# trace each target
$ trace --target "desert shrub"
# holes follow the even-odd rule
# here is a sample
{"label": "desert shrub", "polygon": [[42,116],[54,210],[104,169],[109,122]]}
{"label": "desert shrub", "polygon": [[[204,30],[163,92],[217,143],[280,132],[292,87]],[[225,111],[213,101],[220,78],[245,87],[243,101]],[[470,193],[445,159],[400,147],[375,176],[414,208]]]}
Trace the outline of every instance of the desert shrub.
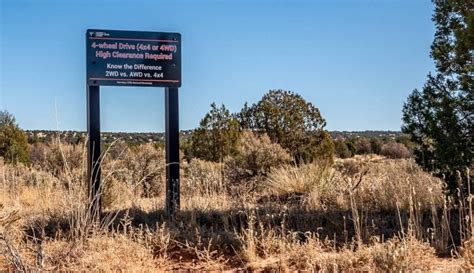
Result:
{"label": "desert shrub", "polygon": [[111,208],[120,207],[120,205],[127,204],[128,201],[133,200],[138,196],[133,195],[136,193],[128,188],[126,183],[124,183],[113,176],[111,176],[102,180],[102,188],[101,205],[105,208]]}
{"label": "desert shrub", "polygon": [[[114,160],[118,160],[123,159],[125,155],[126,155],[130,148],[135,147],[135,149],[139,149],[140,148],[135,145],[133,145],[121,139],[119,139],[107,145],[105,145],[102,148],[104,155],[104,159],[102,159],[106,162],[110,162]],[[154,146],[157,150],[161,149],[154,145]]]}
{"label": "desert shrub", "polygon": [[72,203],[85,196],[85,189],[82,174],[74,171],[67,174],[64,172],[59,175],[53,175],[51,172],[22,164],[6,164],[0,167],[0,179],[3,183],[3,187],[0,191],[0,197],[1,203],[5,205],[9,203],[15,204],[15,207],[24,209],[22,214],[35,215],[45,213],[49,214],[59,211],[63,212],[68,208],[67,204]]}
{"label": "desert shrub", "polygon": [[356,154],[368,154],[372,153],[371,143],[366,138],[362,137],[356,140],[358,141],[355,142],[356,148]]}
{"label": "desert shrub", "polygon": [[406,146],[401,143],[391,142],[384,144],[381,148],[381,155],[383,155],[389,158],[397,159],[398,158],[409,158],[411,154],[410,155],[410,151],[406,148]]}
{"label": "desert shrub", "polygon": [[334,141],[335,149],[335,153],[337,157],[342,158],[342,159],[351,157],[353,155],[351,151],[349,149],[345,141],[341,139],[338,139]]}
{"label": "desert shrub", "polygon": [[285,248],[282,254],[287,263],[282,269],[288,268],[294,270],[301,269],[313,272],[345,272],[357,269],[360,267],[366,266],[367,261],[360,257],[359,253],[344,249],[339,251],[338,251],[326,241],[322,240],[315,234],[308,234],[304,242],[297,239],[297,236],[292,236],[293,238],[284,240],[286,241]]}
{"label": "desert shrub", "polygon": [[313,132],[309,133],[310,137],[307,141],[307,146],[302,145],[298,154],[300,155],[295,158],[296,162],[301,163],[309,163],[317,161],[333,162],[334,158],[335,151],[334,144],[333,140],[329,132],[324,130],[319,132]]}
{"label": "desert shrub", "polygon": [[356,153],[356,148],[355,141],[352,139],[348,139],[345,141],[345,145],[346,144],[348,148],[351,153],[351,155],[355,155]]}
{"label": "desert shrub", "polygon": [[251,131],[247,130],[242,133],[241,138],[237,147],[237,155],[226,158],[225,163],[225,167],[226,175],[230,178],[232,182],[237,183],[244,181],[250,178],[261,176],[265,176],[270,172],[271,168],[275,168],[291,162],[291,155],[277,143],[272,143],[268,135],[255,133]]}
{"label": "desert shrub", "polygon": [[[125,146],[125,151],[116,150],[118,157],[104,161],[104,205],[108,206],[107,212],[120,213],[114,224],[98,232],[85,224],[75,223],[87,206],[86,196],[79,185],[68,189],[51,173],[21,164],[0,166],[0,199],[2,206],[8,209],[19,208],[21,219],[17,230],[41,230],[36,225],[36,218],[44,218],[46,234],[42,242],[22,232],[13,242],[33,270],[37,264],[35,258],[44,254],[44,270],[111,270],[157,266],[159,270],[178,268],[209,269],[211,263],[216,261],[218,269],[235,267],[259,270],[292,271],[300,270],[315,271],[374,271],[425,270],[434,257],[433,250],[421,241],[417,241],[400,232],[400,238],[369,242],[370,235],[389,236],[400,231],[397,214],[393,209],[398,207],[402,212],[400,223],[404,227],[420,214],[408,212],[410,207],[423,209],[427,206],[442,206],[444,197],[442,181],[425,173],[411,160],[393,160],[374,155],[357,156],[346,160],[337,159],[336,164],[343,163],[341,168],[332,166],[325,170],[311,164],[297,167],[286,164],[270,171],[269,176],[287,168],[281,183],[290,185],[276,188],[263,205],[258,198],[252,203],[243,202],[220,189],[226,187],[226,176],[222,177],[223,164],[196,159],[182,164],[182,192],[180,220],[177,226],[163,220],[160,208],[164,202],[159,198],[141,198],[143,191],[140,183],[136,193],[129,192],[134,183],[126,184],[134,167],[126,167],[124,161],[136,161],[136,156],[147,157]],[[358,180],[359,175],[363,179],[353,192],[360,218],[364,243],[356,246],[353,242],[353,226],[348,211],[349,206],[346,179]],[[453,262],[464,262],[467,270],[470,266],[472,245],[466,242],[461,252],[462,258]],[[436,214],[425,218],[420,226],[434,241],[442,234],[430,231],[433,227],[429,223]],[[169,228],[153,228],[156,222],[170,224]],[[147,151],[152,155],[161,152],[150,145],[153,150]],[[324,180],[324,172],[330,174],[328,179]],[[287,201],[302,200],[295,204]],[[149,149],[143,145],[136,149]],[[131,251],[136,254],[126,256]]]}
{"label": "desert shrub", "polygon": [[382,145],[382,141],[380,139],[376,138],[372,138],[370,141],[371,148],[372,152],[376,154],[380,154]]}
{"label": "desert shrub", "polygon": [[41,142],[36,142],[32,144],[31,144],[29,148],[29,159],[33,166],[34,165],[38,165],[44,160],[45,156],[45,154],[46,144]]}
{"label": "desert shrub", "polygon": [[191,196],[194,195],[207,195],[205,196],[213,195],[225,192],[225,183],[223,175],[223,164],[221,163],[212,162],[194,158],[188,163],[183,163],[183,177],[181,180],[181,192],[185,195]]}
{"label": "desert shrub", "polygon": [[[241,259],[246,262],[247,269],[253,271],[276,271],[291,272],[295,271],[326,272],[335,272],[351,270],[369,263],[372,261],[360,259],[358,253],[351,251],[336,251],[333,244],[325,240],[320,239],[318,234],[308,232],[301,234],[294,232],[283,232],[277,229],[266,229],[256,218],[250,215],[246,228],[239,232],[236,236],[242,246],[238,254]],[[304,236],[304,240],[300,239]]]}
{"label": "desert shrub", "polygon": [[164,151],[161,149],[156,149],[153,144],[149,143],[135,147],[128,147],[124,146],[113,152],[118,154],[118,159],[109,162],[103,165],[103,176],[105,180],[109,177],[113,177],[117,182],[124,183],[130,191],[134,193],[135,196],[150,197],[157,196],[163,191],[165,184],[165,164]]}
{"label": "desert shrub", "polygon": [[2,157],[8,162],[16,163],[18,162],[27,163],[29,159],[28,156],[28,146],[27,137],[23,130],[20,129],[15,119],[12,115],[5,111],[0,111],[0,157]]}
{"label": "desert shrub", "polygon": [[31,149],[30,156],[31,164],[35,167],[50,172],[56,176],[63,172],[71,172],[82,168],[85,161],[85,149],[84,145],[74,145],[62,143],[58,138],[47,144],[43,143],[36,143],[31,146],[30,151]]}
{"label": "desert shrub", "polygon": [[416,143],[412,141],[410,135],[402,134],[402,135],[397,137],[395,140],[398,143],[400,143],[404,145],[410,152],[410,153],[416,149]]}

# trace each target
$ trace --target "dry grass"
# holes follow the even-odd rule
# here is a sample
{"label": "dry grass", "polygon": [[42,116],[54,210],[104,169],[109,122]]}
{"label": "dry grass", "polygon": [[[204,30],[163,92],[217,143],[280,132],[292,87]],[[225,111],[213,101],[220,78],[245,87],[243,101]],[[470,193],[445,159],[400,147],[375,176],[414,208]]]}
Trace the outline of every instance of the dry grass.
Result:
{"label": "dry grass", "polygon": [[464,269],[471,269],[471,271],[474,267],[474,237],[471,237],[470,239],[464,242],[462,247],[461,250],[461,256],[463,261],[463,265],[462,265]]}
{"label": "dry grass", "polygon": [[299,167],[290,165],[285,165],[272,171],[269,176],[265,184],[272,191],[277,195],[304,194],[308,193],[314,190],[323,194],[327,193],[336,181],[334,181],[333,172],[328,164],[309,164],[307,165],[303,165]]}
{"label": "dry grass", "polygon": [[[185,269],[202,270],[246,269],[259,270],[364,271],[461,270],[473,269],[474,251],[470,222],[464,218],[470,215],[468,202],[455,208],[452,200],[445,198],[443,182],[422,171],[409,159],[398,160],[369,156],[337,161],[333,164],[313,164],[298,166],[279,163],[259,166],[271,166],[270,171],[260,172],[258,180],[250,176],[235,184],[235,176],[228,177],[229,160],[225,163],[213,163],[195,159],[182,164],[182,210],[175,222],[169,222],[163,213],[164,195],[164,164],[163,151],[148,145],[131,149],[121,144],[111,148],[103,163],[104,191],[107,206],[101,223],[95,223],[89,212],[84,182],[84,159],[82,146],[70,146],[58,143],[47,146],[37,146],[37,158],[31,166],[0,164],[0,250],[2,254],[0,264],[3,269],[29,270],[146,271]],[[447,260],[437,256],[454,254],[449,261],[449,269],[442,264]],[[62,160],[67,162],[57,163],[53,160]]]}

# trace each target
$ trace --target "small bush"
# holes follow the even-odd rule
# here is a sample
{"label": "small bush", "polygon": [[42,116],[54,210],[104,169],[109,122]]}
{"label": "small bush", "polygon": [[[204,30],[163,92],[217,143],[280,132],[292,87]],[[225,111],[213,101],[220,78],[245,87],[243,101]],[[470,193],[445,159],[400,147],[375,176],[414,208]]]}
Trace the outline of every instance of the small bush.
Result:
{"label": "small bush", "polygon": [[70,172],[82,168],[85,161],[85,149],[84,145],[74,145],[61,143],[60,139],[55,139],[54,141],[48,144],[38,143],[33,144],[30,148],[30,160],[32,165],[40,169],[46,170],[54,175],[58,175],[63,172]]}
{"label": "small bush", "polygon": [[370,141],[371,148],[372,152],[376,154],[380,154],[381,150],[382,142],[380,139],[376,138],[372,138]]}
{"label": "small bush", "polygon": [[337,157],[344,159],[353,156],[352,152],[350,150],[344,140],[338,139],[334,141],[335,147],[335,153]]}
{"label": "small bush", "polygon": [[164,151],[161,149],[156,149],[153,144],[149,143],[150,144],[141,145],[137,147],[130,147],[122,146],[123,151],[111,151],[118,156],[118,160],[110,162],[104,159],[103,172],[104,170],[103,177],[107,178],[109,175],[117,181],[124,183],[131,190],[137,195],[144,197],[153,197],[159,195],[159,193],[163,191],[165,183],[165,164]]}
{"label": "small bush", "polygon": [[231,180],[232,181],[237,183],[250,178],[261,176],[265,176],[270,172],[271,168],[275,168],[287,164],[291,161],[291,157],[289,153],[277,143],[272,143],[268,135],[264,134],[259,135],[251,131],[243,131],[240,142],[237,148],[237,155],[227,158],[225,162],[226,173]]}
{"label": "small bush", "polygon": [[372,149],[371,144],[366,138],[363,137],[358,139],[357,140],[355,144],[356,146],[356,153],[359,154],[368,154],[372,153]]}
{"label": "small bush", "polygon": [[381,149],[381,155],[383,155],[389,158],[395,159],[408,158],[412,155],[411,154],[409,150],[408,150],[406,146],[400,143],[393,142],[389,142],[389,143],[384,144]]}

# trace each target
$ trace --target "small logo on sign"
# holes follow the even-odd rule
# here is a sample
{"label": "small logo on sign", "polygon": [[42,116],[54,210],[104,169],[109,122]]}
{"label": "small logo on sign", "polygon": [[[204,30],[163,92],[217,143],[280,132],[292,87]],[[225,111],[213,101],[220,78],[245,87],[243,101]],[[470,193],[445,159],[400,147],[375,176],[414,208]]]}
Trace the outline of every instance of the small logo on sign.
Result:
{"label": "small logo on sign", "polygon": [[93,36],[94,34],[94,32],[89,32],[90,36]]}

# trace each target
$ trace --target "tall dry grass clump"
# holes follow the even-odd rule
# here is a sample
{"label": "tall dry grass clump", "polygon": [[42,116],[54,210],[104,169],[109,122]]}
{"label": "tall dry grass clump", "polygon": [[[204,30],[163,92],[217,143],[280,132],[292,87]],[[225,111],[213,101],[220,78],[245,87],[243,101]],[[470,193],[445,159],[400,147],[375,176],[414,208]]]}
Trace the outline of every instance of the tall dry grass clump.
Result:
{"label": "tall dry grass clump", "polygon": [[281,198],[292,198],[305,197],[307,201],[316,207],[321,207],[325,201],[336,196],[332,195],[335,193],[334,189],[339,181],[335,180],[334,172],[329,163],[323,162],[325,163],[315,163],[298,166],[292,165],[285,165],[281,167],[273,169],[266,180],[265,185],[269,190],[272,193]]}
{"label": "tall dry grass clump", "polygon": [[184,209],[215,210],[220,210],[229,208],[230,204],[230,198],[227,192],[228,188],[228,181],[224,175],[224,167],[222,163],[211,162],[195,158],[188,163],[187,162],[183,163],[182,170],[181,190]]}
{"label": "tall dry grass clump", "polygon": [[[265,184],[271,193],[277,196],[279,200],[316,213],[339,214],[338,218],[331,219],[334,223],[334,233],[341,234],[346,243],[351,236],[358,246],[368,243],[371,237],[380,234],[387,236],[397,235],[392,231],[395,226],[403,234],[411,234],[421,241],[430,241],[439,253],[449,252],[449,245],[454,239],[449,227],[450,215],[445,195],[445,185],[441,180],[426,173],[411,160],[395,160],[372,156],[360,156],[353,159],[338,160],[334,165],[322,164],[315,164],[296,166],[285,166],[272,170]],[[390,227],[386,222],[391,222],[394,226]]]}
{"label": "tall dry grass clump", "polygon": [[[381,158],[357,157],[354,159],[338,160],[333,166],[325,162],[298,166],[286,165],[272,170],[265,183],[266,187],[272,192],[281,196],[292,194],[302,195],[306,197],[309,204],[316,208],[331,205],[335,208],[347,208],[351,207],[349,195],[352,193],[362,207],[381,210],[400,209],[408,209],[410,205],[416,204],[420,209],[427,209],[442,204],[445,196],[445,185],[441,180],[426,173],[411,160],[389,160]],[[325,199],[332,199],[332,203],[328,203]]]}
{"label": "tall dry grass clump", "polygon": [[364,174],[357,186],[356,196],[360,199],[364,206],[376,209],[389,209],[393,208],[408,209],[411,204],[415,204],[422,209],[430,209],[433,205],[437,206],[443,202],[445,195],[445,185],[441,179],[432,176],[423,171],[413,160],[393,160],[381,159],[377,160],[353,159],[347,159],[336,164],[336,168],[344,175],[349,178],[362,174]]}
{"label": "tall dry grass clump", "polygon": [[428,243],[424,243],[411,236],[405,237],[395,237],[383,242],[379,237],[372,237],[370,242],[357,248],[350,244],[341,247],[329,238],[323,238],[316,232],[294,232],[286,229],[284,224],[272,229],[265,228],[254,213],[250,213],[247,227],[236,235],[242,246],[238,253],[240,258],[246,262],[246,268],[252,270],[281,270],[285,271],[302,270],[331,272],[350,271],[410,271],[417,270],[428,271],[433,269],[433,263],[436,259],[435,250]]}
{"label": "tall dry grass clump", "polygon": [[223,164],[219,163],[211,162],[199,159],[194,159],[187,163],[183,163],[183,180],[181,192],[186,195],[202,195],[204,196],[225,193],[226,189],[223,173]]}

